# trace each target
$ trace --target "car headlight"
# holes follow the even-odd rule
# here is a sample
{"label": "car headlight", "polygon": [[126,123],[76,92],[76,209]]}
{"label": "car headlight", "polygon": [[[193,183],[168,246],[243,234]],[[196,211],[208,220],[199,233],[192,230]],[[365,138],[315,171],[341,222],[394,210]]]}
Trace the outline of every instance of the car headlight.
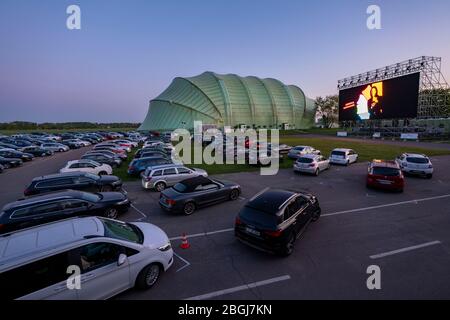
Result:
{"label": "car headlight", "polygon": [[171,245],[170,240],[168,243],[164,244],[164,245],[159,247],[158,250],[162,251],[163,252],[170,250],[172,248]]}

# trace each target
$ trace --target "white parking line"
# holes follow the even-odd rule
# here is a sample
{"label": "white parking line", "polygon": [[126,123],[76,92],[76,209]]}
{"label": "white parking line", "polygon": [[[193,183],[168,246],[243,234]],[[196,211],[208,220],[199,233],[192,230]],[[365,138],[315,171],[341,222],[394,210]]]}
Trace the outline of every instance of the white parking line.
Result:
{"label": "white parking line", "polygon": [[175,271],[178,272],[182,270],[191,265],[187,260],[183,258],[179,255],[177,253],[173,252],[173,254],[183,262],[186,264]]}
{"label": "white parking line", "polygon": [[434,241],[430,242],[417,245],[399,249],[387,252],[374,255],[370,256],[371,259],[377,259],[397,254],[406,252],[423,248],[435,245],[441,244],[441,242],[439,241]]}
{"label": "white parking line", "polygon": [[[186,235],[188,239],[189,238],[193,238],[198,237],[207,236],[215,234],[228,232],[233,231],[234,231],[234,228],[227,228],[229,229],[224,229],[215,231],[200,233],[190,235]],[[182,239],[182,236],[176,236],[178,237],[173,237],[168,240],[174,241],[172,240],[178,240]]]}
{"label": "white parking line", "polygon": [[131,203],[131,207],[136,211],[144,217],[142,218],[147,218],[147,215],[144,213],[142,211],[132,204]]}
{"label": "white parking line", "polygon": [[412,200],[400,202],[381,205],[362,208],[355,209],[336,212],[333,213],[323,214],[322,217],[332,216],[344,214],[371,210],[389,207],[402,205],[409,204],[416,204],[420,202],[435,200],[439,199],[450,198],[450,194],[445,195],[426,198]]}
{"label": "white parking line", "polygon": [[288,275],[278,277],[269,279],[257,282],[247,284],[240,286],[235,287],[217,291],[208,293],[206,294],[196,296],[185,299],[186,300],[203,300],[208,299],[241,291],[251,289],[257,287],[263,286],[278,282],[285,281],[290,279],[292,278]]}

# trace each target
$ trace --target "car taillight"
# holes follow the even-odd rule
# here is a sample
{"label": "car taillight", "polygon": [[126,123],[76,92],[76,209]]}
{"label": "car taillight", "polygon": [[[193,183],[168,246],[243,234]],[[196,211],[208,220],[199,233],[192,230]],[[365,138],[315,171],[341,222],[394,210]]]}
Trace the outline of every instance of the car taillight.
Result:
{"label": "car taillight", "polygon": [[241,225],[242,223],[242,222],[239,217],[236,217],[235,221],[235,225]]}
{"label": "car taillight", "polygon": [[167,204],[172,206],[175,205],[175,200],[169,199],[167,199],[165,200]]}
{"label": "car taillight", "polygon": [[279,230],[275,231],[265,231],[265,234],[269,236],[270,237],[280,237],[282,234],[282,230]]}
{"label": "car taillight", "polygon": [[151,181],[152,177],[148,176],[144,176],[144,180],[147,182]]}

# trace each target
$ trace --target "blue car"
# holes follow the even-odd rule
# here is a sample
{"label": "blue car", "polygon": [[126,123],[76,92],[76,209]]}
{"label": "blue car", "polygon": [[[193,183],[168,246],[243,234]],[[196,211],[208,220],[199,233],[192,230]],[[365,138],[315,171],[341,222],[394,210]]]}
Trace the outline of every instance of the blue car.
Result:
{"label": "blue car", "polygon": [[129,165],[127,173],[130,175],[136,176],[140,176],[140,174],[146,170],[146,168],[158,165],[168,164],[172,164],[173,163],[171,159],[167,157],[161,156],[154,156],[152,157],[147,157],[136,159],[133,160]]}

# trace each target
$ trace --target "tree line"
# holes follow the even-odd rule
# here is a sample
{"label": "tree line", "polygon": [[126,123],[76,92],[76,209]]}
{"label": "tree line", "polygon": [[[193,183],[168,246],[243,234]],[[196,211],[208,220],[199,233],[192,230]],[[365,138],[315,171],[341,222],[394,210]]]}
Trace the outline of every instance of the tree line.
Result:
{"label": "tree line", "polygon": [[0,123],[0,130],[63,130],[86,129],[97,129],[95,130],[114,128],[138,128],[140,124],[138,123],[103,123],[81,122],[76,122],[54,123],[49,122],[43,123],[39,123],[20,121],[14,121],[16,122]]}

